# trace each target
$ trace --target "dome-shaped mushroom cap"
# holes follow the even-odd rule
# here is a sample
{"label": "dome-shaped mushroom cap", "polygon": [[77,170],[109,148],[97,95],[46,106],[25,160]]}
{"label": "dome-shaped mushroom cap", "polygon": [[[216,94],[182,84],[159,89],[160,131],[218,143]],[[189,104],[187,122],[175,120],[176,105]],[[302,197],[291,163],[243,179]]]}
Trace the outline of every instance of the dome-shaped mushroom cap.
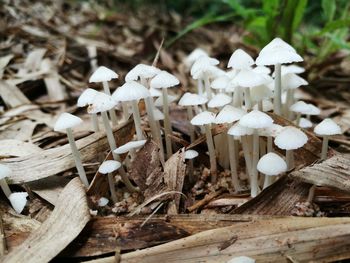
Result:
{"label": "dome-shaped mushroom cap", "polygon": [[261,157],[257,165],[257,170],[262,173],[268,176],[275,176],[280,174],[286,171],[287,169],[287,165],[285,161],[278,155],[274,153],[270,152]]}
{"label": "dome-shaped mushroom cap", "polygon": [[240,136],[251,135],[253,134],[253,129],[252,129],[245,127],[242,126],[238,123],[236,123],[229,129],[227,133],[230,135],[238,137]]}
{"label": "dome-shaped mushroom cap", "polygon": [[162,92],[160,90],[152,88],[149,89],[151,97],[157,97],[162,96]]}
{"label": "dome-shaped mushroom cap", "polygon": [[195,72],[192,76],[192,78],[196,80],[199,79],[204,79],[202,78],[207,77],[210,79],[214,79],[221,76],[225,74],[222,70],[215,66],[209,65],[208,66],[202,69]]}
{"label": "dome-shaped mushroom cap", "polygon": [[[273,103],[269,100],[264,100],[262,102],[263,106],[262,108],[264,109],[261,109],[265,112],[273,110]],[[255,104],[253,107],[254,110],[258,110],[259,106],[258,108],[258,104]]]}
{"label": "dome-shaped mushroom cap", "polygon": [[107,198],[103,197],[101,197],[98,201],[98,205],[99,207],[103,207],[107,205],[109,202],[109,200]]}
{"label": "dome-shaped mushroom cap", "polygon": [[159,109],[155,108],[153,110],[154,120],[158,121],[160,120],[164,120],[164,115]]}
{"label": "dome-shaped mushroom cap", "polygon": [[150,83],[150,87],[155,88],[169,88],[177,85],[180,83],[178,79],[173,75],[166,71],[162,71],[156,75],[151,81]]}
{"label": "dome-shaped mushroom cap", "polygon": [[146,140],[139,140],[137,141],[131,141],[121,146],[114,150],[114,153],[119,154],[121,154],[129,152],[130,150],[139,148],[143,146],[146,142]]}
{"label": "dome-shaped mushroom cap", "polygon": [[[163,105],[163,96],[159,96],[154,102],[154,106],[157,107],[162,107]],[[167,96],[168,100],[168,104],[170,104],[176,101],[177,100],[177,96],[168,94]]]}
{"label": "dome-shaped mushroom cap", "polygon": [[270,82],[271,82],[272,79],[267,75],[263,75],[255,72],[253,70],[247,69],[243,69],[238,73],[234,79],[234,80],[239,86],[244,87],[252,87],[266,84]]}
{"label": "dome-shaped mushroom cap", "polygon": [[231,259],[228,261],[226,262],[229,263],[255,263],[255,259],[245,256],[238,256],[240,257],[235,257]]}
{"label": "dome-shaped mushroom cap", "polygon": [[261,50],[257,59],[256,60],[256,65],[270,65],[290,63],[295,62],[299,62],[303,61],[302,57],[296,53],[295,49],[291,46],[279,38],[275,38]]}
{"label": "dome-shaped mushroom cap", "polygon": [[315,126],[314,131],[317,135],[331,135],[342,134],[341,129],[339,125],[335,123],[332,119],[328,118],[327,118],[322,121],[322,122]]}
{"label": "dome-shaped mushroom cap", "polygon": [[148,89],[141,84],[137,82],[133,81],[129,81],[131,82],[127,82],[118,88],[113,92],[112,97],[115,101],[128,101],[139,100],[150,96],[151,95]]}
{"label": "dome-shaped mushroom cap", "polygon": [[240,108],[236,108],[230,105],[226,105],[218,114],[216,117],[214,122],[217,124],[227,123],[231,123],[238,120],[247,113],[246,112],[246,111]]}
{"label": "dome-shaped mushroom cap", "polygon": [[289,73],[284,75],[283,75],[281,80],[283,89],[286,90],[291,89],[295,89],[301,86],[308,85],[308,82],[304,79],[297,75],[293,73]]}
{"label": "dome-shaped mushroom cap", "polygon": [[96,69],[96,70],[91,76],[89,79],[89,82],[99,82],[110,81],[110,80],[118,78],[118,74],[110,69],[104,66],[101,66]]}
{"label": "dome-shaped mushroom cap", "polygon": [[9,202],[10,200],[11,205],[15,211],[19,214],[23,211],[24,207],[26,206],[28,193],[26,192],[14,192],[16,193],[11,193],[9,197]]}
{"label": "dome-shaped mushroom cap", "polygon": [[242,117],[239,122],[240,125],[245,127],[254,129],[265,128],[270,126],[273,124],[273,120],[270,116],[263,112],[256,110],[254,110],[250,112]]}
{"label": "dome-shaped mushroom cap", "polygon": [[196,60],[202,56],[209,56],[207,52],[204,50],[200,48],[196,48],[185,58],[184,62],[187,67],[191,67]]}
{"label": "dome-shaped mushroom cap", "polygon": [[262,101],[260,100],[271,98],[273,95],[273,93],[268,86],[264,85],[261,85],[253,87],[250,90],[251,97],[253,101]]}
{"label": "dome-shaped mushroom cap", "polygon": [[313,125],[311,121],[305,118],[300,118],[299,125],[301,128],[309,128],[313,126]]}
{"label": "dome-shaped mushroom cap", "polygon": [[262,74],[269,75],[271,72],[270,68],[269,68],[265,66],[258,66],[254,68],[253,67],[253,71],[259,74]]}
{"label": "dome-shaped mushroom cap", "polygon": [[212,112],[206,111],[204,111],[198,114],[193,118],[192,117],[191,124],[194,125],[204,125],[213,123],[215,119],[215,114]]}
{"label": "dome-shaped mushroom cap", "polygon": [[253,59],[248,53],[241,49],[238,49],[234,51],[229,60],[227,68],[241,69],[249,69],[253,64],[254,66],[254,61]]}
{"label": "dome-shaped mushroom cap", "polygon": [[10,176],[12,174],[12,170],[8,167],[6,165],[0,164],[0,180]]}
{"label": "dome-shaped mushroom cap", "polygon": [[79,97],[77,102],[77,106],[80,107],[84,107],[88,105],[88,104],[92,104],[94,98],[97,94],[98,92],[96,90],[89,88],[85,90],[84,91]]}
{"label": "dome-shaped mushroom cap", "polygon": [[186,150],[185,153],[185,157],[183,158],[188,159],[193,159],[197,157],[198,156],[198,152],[194,150]]}
{"label": "dome-shaped mushroom cap", "polygon": [[125,77],[125,81],[127,82],[131,81],[135,81],[139,79],[140,78],[148,79],[153,77],[161,71],[161,70],[153,66],[144,64],[139,64],[129,71]]}
{"label": "dome-shaped mushroom cap", "polygon": [[223,75],[219,77],[214,79],[211,83],[211,87],[212,89],[221,90],[226,89],[226,87],[229,83],[231,80],[227,75]]}
{"label": "dome-shaped mushroom cap", "polygon": [[200,105],[205,104],[208,100],[207,98],[194,93],[192,93],[186,92],[181,98],[178,103],[178,105],[183,106],[189,106]]}
{"label": "dome-shaped mushroom cap", "polygon": [[219,61],[217,59],[206,56],[201,56],[193,63],[190,73],[192,77],[197,74],[199,74],[206,71],[212,66],[218,65],[219,63]]}
{"label": "dome-shaped mushroom cap", "polygon": [[121,167],[121,163],[117,161],[113,160],[106,160],[108,161],[104,161],[100,166],[98,170],[99,173],[104,174],[111,173],[120,168]]}
{"label": "dome-shaped mushroom cap", "polygon": [[281,149],[288,150],[292,150],[300,148],[307,143],[308,139],[308,138],[304,132],[303,132],[299,129],[291,126],[287,126],[277,135],[274,141],[275,145]]}
{"label": "dome-shaped mushroom cap", "polygon": [[224,93],[217,93],[208,103],[208,107],[213,108],[217,107],[221,107],[225,105],[230,103],[232,100],[232,98]]}
{"label": "dome-shaped mushroom cap", "polygon": [[299,101],[290,106],[290,109],[291,111],[303,114],[308,114],[308,113],[310,109],[310,108],[309,104],[308,104],[303,101]]}
{"label": "dome-shaped mushroom cap", "polygon": [[283,129],[284,128],[280,125],[276,124],[272,124],[272,125],[266,128],[259,129],[258,132],[259,136],[260,136],[269,137],[267,136],[276,137]]}
{"label": "dome-shaped mushroom cap", "polygon": [[87,110],[90,114],[94,113],[98,113],[106,111],[111,109],[115,107],[117,103],[116,102],[112,97],[112,96],[106,94],[102,92],[98,92],[93,101],[92,104],[90,104]]}
{"label": "dome-shaped mushroom cap", "polygon": [[69,128],[72,128],[79,125],[83,122],[82,119],[69,113],[62,113],[57,120],[54,127],[54,131],[64,131]]}
{"label": "dome-shaped mushroom cap", "polygon": [[[291,64],[293,65],[282,65],[281,68],[281,75],[290,74],[288,73],[300,74],[306,71],[305,70],[303,67],[302,67],[295,65]],[[273,75],[274,77],[274,74]]]}
{"label": "dome-shaped mushroom cap", "polygon": [[312,104],[308,104],[309,106],[309,110],[307,114],[310,115],[318,115],[322,112],[321,111],[319,108]]}

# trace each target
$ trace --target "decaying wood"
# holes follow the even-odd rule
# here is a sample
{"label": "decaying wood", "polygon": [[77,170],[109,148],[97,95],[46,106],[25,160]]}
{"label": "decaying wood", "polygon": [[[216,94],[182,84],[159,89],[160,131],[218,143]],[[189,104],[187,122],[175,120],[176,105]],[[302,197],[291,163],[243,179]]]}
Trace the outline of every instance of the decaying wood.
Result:
{"label": "decaying wood", "polygon": [[79,178],[74,178],[63,190],[51,215],[39,228],[30,234],[30,235],[22,244],[15,248],[7,255],[3,258],[3,262],[15,263],[24,261],[37,263],[44,262],[48,262],[60,252],[79,234],[89,220],[90,218],[89,208],[88,206],[84,187]]}
{"label": "decaying wood", "polygon": [[[322,262],[326,262],[350,258],[350,218],[304,218],[290,217],[276,219],[262,220],[244,223],[239,223],[232,226],[205,231],[176,241],[150,248],[129,253],[122,255],[121,263],[134,263],[138,262],[142,263],[153,262],[184,262],[188,263],[201,262],[226,262],[234,257],[245,255],[253,258],[260,262],[290,262],[290,257],[297,262],[308,262],[313,261]],[[96,263],[109,262],[113,262],[114,257],[109,257],[90,261]],[[234,240],[231,245],[227,243]]]}
{"label": "decaying wood", "polygon": [[0,95],[5,103],[7,104],[7,106],[11,108],[23,105],[24,104],[31,104],[31,103],[25,95],[14,85],[9,84],[7,81],[1,80],[0,81]]}
{"label": "decaying wood", "polygon": [[314,164],[297,171],[291,173],[290,176],[315,185],[320,186],[325,186],[334,187],[343,191],[350,192],[350,159],[344,157],[340,155],[336,155],[320,163]]}
{"label": "decaying wood", "polygon": [[212,192],[208,194],[202,199],[197,202],[191,206],[186,209],[190,212],[196,211],[195,210],[199,208],[207,204],[213,199],[223,193],[223,189],[220,190],[215,192]]}
{"label": "decaying wood", "polygon": [[0,258],[5,255],[5,253],[7,249],[5,237],[3,223],[2,216],[3,218],[3,213],[4,212],[0,211]]}
{"label": "decaying wood", "polygon": [[[18,184],[37,180],[58,174],[59,173],[75,167],[75,163],[69,146],[68,144],[63,146],[51,149],[45,150],[37,154],[21,157],[8,159],[4,159],[2,163],[9,167],[13,172],[9,181],[12,184]],[[83,163],[89,161],[95,158],[99,154],[107,150],[109,146],[104,132],[102,131],[90,135],[77,141],[77,146],[80,152]],[[115,128],[114,133],[117,138],[128,138],[133,125],[131,121],[122,126]]]}

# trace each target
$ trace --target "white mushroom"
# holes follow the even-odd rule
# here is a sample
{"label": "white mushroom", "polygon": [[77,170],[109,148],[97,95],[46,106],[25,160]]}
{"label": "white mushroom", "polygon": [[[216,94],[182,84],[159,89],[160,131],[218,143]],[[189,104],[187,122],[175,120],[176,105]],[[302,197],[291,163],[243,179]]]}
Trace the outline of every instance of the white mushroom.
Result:
{"label": "white mushroom", "polygon": [[118,202],[117,201],[117,198],[115,188],[115,182],[114,177],[112,173],[117,170],[121,167],[121,163],[117,161],[113,160],[107,160],[102,163],[98,170],[100,174],[108,174],[108,178],[109,186],[111,194],[111,197],[114,203]]}
{"label": "white mushroom", "polygon": [[14,192],[16,193],[11,193],[9,197],[8,197],[11,204],[11,205],[18,214],[20,214],[23,210],[27,202],[28,193],[26,192]]}
{"label": "white mushroom", "polygon": [[188,170],[189,178],[190,183],[193,183],[195,180],[193,173],[194,168],[193,167],[193,159],[197,157],[198,156],[198,152],[194,150],[186,150],[185,153],[185,157],[184,155],[185,160],[189,160],[189,166]]}
{"label": "white mushroom", "polygon": [[241,49],[238,49],[234,51],[229,60],[228,65],[227,67],[230,68],[242,70],[240,69],[249,69],[255,64],[254,60],[248,53]]}
{"label": "white mushroom", "polygon": [[[97,91],[89,88],[85,90],[84,91],[79,97],[77,102],[77,106],[80,107],[85,107],[92,103],[94,98],[97,94]],[[92,124],[93,130],[94,132],[98,132],[99,131],[98,118],[96,113],[92,113],[94,114],[91,114]]]}
{"label": "white mushroom", "polygon": [[235,257],[226,262],[227,263],[254,263],[256,262],[255,259],[245,256],[238,256],[240,257]]}
{"label": "white mushroom", "polygon": [[224,93],[217,93],[210,101],[209,99],[208,106],[210,108],[220,108],[232,102],[232,98]]}
{"label": "white mushroom", "polygon": [[131,150],[137,149],[142,147],[146,142],[146,140],[140,140],[136,141],[131,141],[115,149],[114,152],[117,154],[123,154],[129,152]]}
{"label": "white mushroom", "polygon": [[310,128],[313,126],[312,122],[309,120],[305,118],[300,118],[299,125],[300,127],[305,129]]}
{"label": "white mushroom", "polygon": [[109,202],[109,200],[107,198],[103,197],[101,197],[98,201],[98,205],[99,207],[103,207],[107,205]]}
{"label": "white mushroom", "polygon": [[272,176],[276,176],[286,171],[287,169],[287,165],[285,161],[278,155],[274,153],[270,152],[261,157],[257,165],[257,170],[265,175],[265,177],[263,189],[264,189],[269,186],[272,182],[271,178]]}
{"label": "white mushroom", "polygon": [[197,59],[203,56],[208,56],[208,53],[204,50],[200,48],[196,48],[186,57],[184,62],[187,67],[190,68]]}

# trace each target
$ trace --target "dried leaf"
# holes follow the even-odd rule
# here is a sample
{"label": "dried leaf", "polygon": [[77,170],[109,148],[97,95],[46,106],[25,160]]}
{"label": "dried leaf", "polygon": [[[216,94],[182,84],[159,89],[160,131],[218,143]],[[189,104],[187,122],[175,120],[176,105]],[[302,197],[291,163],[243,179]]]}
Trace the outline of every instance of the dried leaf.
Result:
{"label": "dried leaf", "polygon": [[5,157],[15,157],[24,156],[32,154],[36,154],[44,150],[41,149],[41,148],[31,143],[25,142],[19,140],[13,139],[8,139],[6,140],[0,140],[0,156]]}

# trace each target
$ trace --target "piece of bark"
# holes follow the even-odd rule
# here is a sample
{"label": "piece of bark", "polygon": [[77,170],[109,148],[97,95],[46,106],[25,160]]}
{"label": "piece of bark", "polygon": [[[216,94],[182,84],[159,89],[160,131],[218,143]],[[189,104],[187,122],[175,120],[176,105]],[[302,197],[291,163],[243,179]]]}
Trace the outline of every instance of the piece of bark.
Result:
{"label": "piece of bark", "polygon": [[293,178],[296,178],[308,183],[310,183],[319,186],[324,186],[333,187],[343,191],[350,192],[350,159],[344,157],[340,155],[336,155],[320,163],[314,164],[304,168],[298,171],[293,172],[289,175]]}
{"label": "piece of bark", "polygon": [[30,234],[30,235],[22,244],[15,248],[7,255],[3,258],[3,262],[14,263],[21,262],[25,259],[27,263],[33,262],[37,263],[44,262],[48,262],[64,249],[81,231],[89,220],[90,218],[89,208],[87,202],[85,190],[79,178],[74,178],[63,190],[51,215],[39,228]]}
{"label": "piece of bark", "polygon": [[[56,148],[45,150],[35,155],[8,159],[4,159],[2,162],[12,170],[11,180],[7,180],[10,184],[19,184],[33,181],[45,178],[59,173],[75,167],[75,164],[69,144]],[[76,143],[82,159],[82,162],[86,162],[96,158],[97,155],[109,149],[109,146],[104,132],[102,131],[90,135],[77,141]],[[132,129],[133,125],[130,121],[124,125],[115,129],[114,133],[117,138],[128,138]]]}
{"label": "piece of bark", "polygon": [[5,140],[0,140],[0,155],[2,158],[7,157],[19,157],[28,155],[33,154],[33,155],[38,153],[42,151],[42,149],[36,145],[28,142],[24,142],[20,140],[14,139],[7,139]]}

